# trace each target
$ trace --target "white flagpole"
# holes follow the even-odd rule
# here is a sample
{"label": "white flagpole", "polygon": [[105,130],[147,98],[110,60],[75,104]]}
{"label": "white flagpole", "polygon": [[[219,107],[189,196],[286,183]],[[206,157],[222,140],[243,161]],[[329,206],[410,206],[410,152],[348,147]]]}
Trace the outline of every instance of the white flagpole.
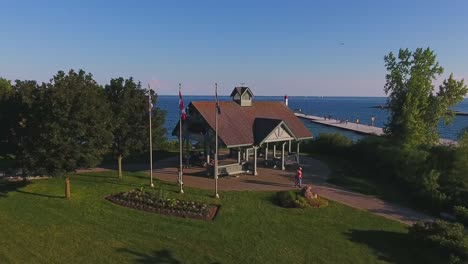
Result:
{"label": "white flagpole", "polygon": [[216,99],[215,108],[215,160],[214,169],[215,187],[215,198],[219,198],[218,189],[218,107],[217,88],[217,83],[215,83],[215,94],[216,96],[215,101]]}
{"label": "white flagpole", "polygon": [[[182,160],[183,154],[183,145],[182,138],[183,140],[182,133],[182,109],[180,109],[179,128],[179,144],[180,158],[179,175],[178,173],[179,179],[178,177],[180,188],[180,193],[184,194],[183,185],[183,158]],[[179,83],[179,102],[181,99],[181,83]],[[179,108],[180,108],[180,101],[179,103]]]}
{"label": "white flagpole", "polygon": [[151,89],[149,83],[148,85],[148,89],[149,115],[149,135],[150,153],[150,186],[153,187],[154,187],[153,180],[153,168],[152,145],[152,120],[151,122],[152,114],[152,108],[151,93]]}

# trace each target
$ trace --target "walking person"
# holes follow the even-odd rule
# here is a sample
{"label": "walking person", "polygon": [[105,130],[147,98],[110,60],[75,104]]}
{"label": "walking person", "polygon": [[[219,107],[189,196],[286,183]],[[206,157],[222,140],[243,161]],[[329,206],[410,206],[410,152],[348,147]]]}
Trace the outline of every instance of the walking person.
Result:
{"label": "walking person", "polygon": [[302,167],[299,167],[296,174],[295,179],[295,187],[303,188],[302,187],[302,178],[303,176]]}

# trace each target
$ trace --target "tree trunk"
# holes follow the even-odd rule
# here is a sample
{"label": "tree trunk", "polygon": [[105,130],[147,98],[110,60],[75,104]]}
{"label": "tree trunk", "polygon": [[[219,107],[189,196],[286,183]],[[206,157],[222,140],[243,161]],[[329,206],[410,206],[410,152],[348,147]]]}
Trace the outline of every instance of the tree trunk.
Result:
{"label": "tree trunk", "polygon": [[121,179],[122,179],[122,155],[119,155],[118,158],[118,178]]}
{"label": "tree trunk", "polygon": [[69,177],[66,177],[65,180],[65,198],[68,200],[70,200],[71,196],[70,187],[70,181]]}

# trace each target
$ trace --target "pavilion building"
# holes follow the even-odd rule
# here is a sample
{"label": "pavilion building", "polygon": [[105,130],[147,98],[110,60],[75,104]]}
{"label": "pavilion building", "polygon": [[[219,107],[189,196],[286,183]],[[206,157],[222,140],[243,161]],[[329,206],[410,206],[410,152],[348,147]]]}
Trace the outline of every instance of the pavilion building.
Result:
{"label": "pavilion building", "polygon": [[[284,171],[287,157],[293,157],[295,162],[299,163],[300,142],[312,138],[312,134],[294,114],[284,102],[276,101],[253,101],[254,95],[248,87],[235,87],[231,94],[232,101],[219,101],[220,112],[218,116],[218,140],[221,146],[228,148],[230,152],[237,154],[237,161],[232,163],[218,166],[219,175],[244,173],[248,170],[257,176],[257,168],[258,154],[262,153],[265,164],[277,165]],[[197,141],[204,148],[203,157],[209,165],[210,161],[210,154],[214,153],[216,102],[195,102],[189,103],[187,111],[188,115],[182,126],[183,141],[188,149],[189,142]],[[179,124],[173,129],[173,134],[178,136]],[[253,164],[248,163],[251,154],[253,157]],[[295,153],[291,150],[293,141],[295,145]],[[282,153],[277,156],[277,145]],[[269,149],[273,148],[272,154],[269,158]],[[252,166],[245,167],[246,163]],[[288,149],[286,154],[286,144]]]}

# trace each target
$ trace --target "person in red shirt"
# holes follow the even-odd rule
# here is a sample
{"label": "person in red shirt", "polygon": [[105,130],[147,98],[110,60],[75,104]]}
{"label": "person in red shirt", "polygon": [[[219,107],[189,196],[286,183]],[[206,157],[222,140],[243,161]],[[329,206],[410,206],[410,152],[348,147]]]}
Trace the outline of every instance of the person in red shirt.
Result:
{"label": "person in red shirt", "polygon": [[297,171],[297,173],[295,179],[295,187],[300,186],[298,187],[302,188],[302,178],[303,176],[302,167],[299,167]]}

